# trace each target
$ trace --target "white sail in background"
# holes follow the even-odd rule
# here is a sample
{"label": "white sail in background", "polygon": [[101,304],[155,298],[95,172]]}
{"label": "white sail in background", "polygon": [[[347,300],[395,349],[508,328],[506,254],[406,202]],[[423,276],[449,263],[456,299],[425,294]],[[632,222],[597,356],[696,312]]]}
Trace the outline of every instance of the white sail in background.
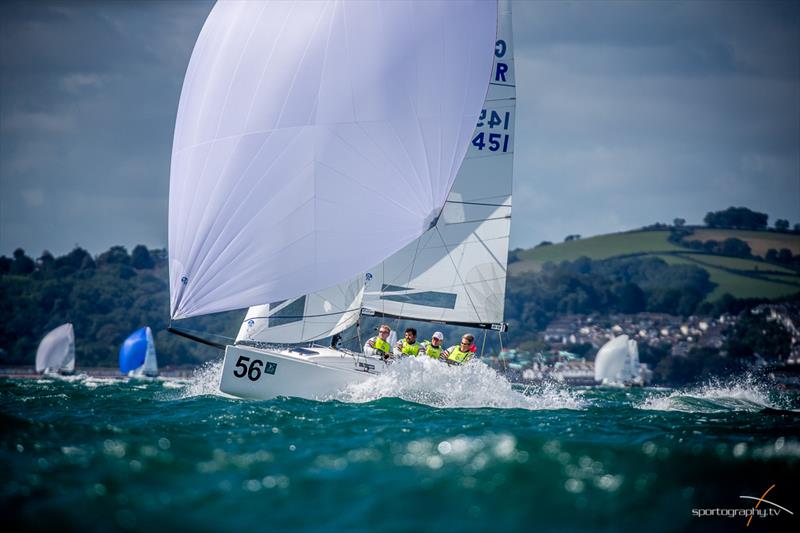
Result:
{"label": "white sail in background", "polygon": [[[171,165],[169,235],[171,315],[175,319],[289,299],[339,284],[379,263],[425,232],[441,211],[463,159],[484,100],[496,27],[496,3],[470,0],[355,2],[331,0],[299,2],[218,2],[210,14],[195,45],[182,90],[175,130]],[[477,264],[467,279],[493,279],[498,273]],[[489,198],[488,191],[467,189],[461,193],[460,199]],[[511,189],[491,195],[492,201],[503,204]],[[493,235],[481,235],[474,248],[485,246]],[[487,181],[499,167],[488,165]],[[473,216],[472,206],[463,205],[465,215]]]}
{"label": "white sail in background", "polygon": [[36,372],[57,372],[59,371],[70,372],[74,371],[75,363],[75,356],[74,333],[72,323],[66,323],[52,330],[43,338],[38,347],[36,357]]}
{"label": "white sail in background", "polygon": [[149,376],[158,374],[158,368],[155,344],[151,328],[146,326],[146,333],[147,345],[144,364],[141,370],[143,375]]}
{"label": "white sail in background", "polygon": [[628,335],[621,335],[609,341],[601,347],[596,356],[594,364],[595,376],[595,381],[600,382],[618,382],[620,383],[626,379],[628,375],[623,375],[625,365],[629,358]]}
{"label": "white sail in background", "polygon": [[641,365],[639,360],[638,347],[638,342],[632,339],[628,341],[630,374],[628,379],[639,383],[642,379]]}
{"label": "white sail in background", "polygon": [[512,40],[511,8],[508,0],[502,0],[498,7],[498,25],[492,74],[488,91],[464,161],[436,226],[370,271],[372,279],[367,286],[364,305],[366,311],[407,318],[477,325],[499,329],[503,320],[513,183],[513,156],[516,95]]}
{"label": "white sail in background", "polygon": [[335,287],[281,302],[250,307],[236,339],[237,343],[251,341],[282,344],[309,342],[334,335],[354,325],[359,319],[364,288],[363,274]]}

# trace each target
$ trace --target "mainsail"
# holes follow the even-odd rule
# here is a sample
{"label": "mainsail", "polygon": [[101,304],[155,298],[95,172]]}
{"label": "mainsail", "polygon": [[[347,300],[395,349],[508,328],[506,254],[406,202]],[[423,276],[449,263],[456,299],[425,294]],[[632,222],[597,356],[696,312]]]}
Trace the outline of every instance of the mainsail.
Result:
{"label": "mainsail", "polygon": [[423,235],[382,263],[370,270],[364,302],[365,314],[399,317],[504,330],[503,318],[513,185],[513,157],[516,98],[512,38],[511,6],[508,0],[499,2],[497,36],[494,49],[494,62],[487,95],[471,139],[470,147],[437,223]]}
{"label": "mainsail", "polygon": [[74,371],[75,363],[75,350],[73,325],[70,323],[66,323],[52,330],[43,338],[38,347],[36,357],[36,372],[43,372],[48,371],[55,372],[59,371],[70,372]]}
{"label": "mainsail", "polygon": [[[210,14],[195,45],[182,90],[175,131],[171,166],[169,236],[171,316],[176,319],[290,299],[343,283],[389,257],[429,229],[441,212],[466,152],[485,97],[496,25],[496,4],[477,0],[436,1],[350,2],[333,0],[300,2],[218,2]],[[463,198],[484,197],[484,193],[467,191]]]}

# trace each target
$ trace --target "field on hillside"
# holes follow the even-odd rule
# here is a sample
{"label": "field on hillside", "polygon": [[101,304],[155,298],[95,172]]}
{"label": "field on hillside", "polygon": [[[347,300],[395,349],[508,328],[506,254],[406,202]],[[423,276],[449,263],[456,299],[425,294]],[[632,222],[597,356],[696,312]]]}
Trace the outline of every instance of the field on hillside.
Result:
{"label": "field on hillside", "polygon": [[771,263],[767,263],[750,259],[723,256],[707,254],[693,253],[688,251],[682,256],[687,256],[699,263],[711,266],[736,270],[747,271],[752,271],[756,273],[778,273],[797,276],[797,272],[789,268]]}
{"label": "field on hillside", "polygon": [[[786,296],[800,292],[800,274],[790,268],[757,260],[698,253],[667,241],[669,231],[640,231],[605,235],[545,246],[524,251],[518,254],[520,260],[509,265],[509,273],[513,275],[529,272],[538,272],[546,262],[572,261],[582,256],[597,260],[637,254],[662,258],[669,264],[687,264],[704,268],[717,287],[706,299],[712,302],[727,293],[739,298],[759,297],[774,298]],[[703,240],[712,239],[721,241],[732,237],[747,241],[756,255],[761,249],[765,255],[769,248],[788,248],[800,254],[800,236],[782,233],[728,230],[703,230],[696,230],[691,239]]]}
{"label": "field on hillside", "polygon": [[[701,264],[691,259],[692,255],[676,254],[655,255],[669,264],[685,264],[699,266],[705,269],[709,274],[709,279],[718,286],[707,296],[706,301],[714,301],[728,293],[737,298],[778,298],[800,292],[800,284],[791,284],[783,281],[772,280],[771,276],[765,276],[766,279],[734,272],[721,268],[714,267],[707,264]],[[758,266],[758,262],[750,261],[754,266]],[[800,275],[794,278],[800,283]],[[709,256],[701,256],[705,259]]]}
{"label": "field on hillside", "polygon": [[792,251],[793,256],[800,253],[800,235],[795,234],[761,231],[752,231],[725,229],[696,229],[692,236],[687,237],[687,240],[698,240],[704,242],[710,240],[714,240],[721,242],[728,238],[737,238],[748,243],[752,251],[753,255],[764,257],[770,248],[778,250],[781,248],[787,248]]}
{"label": "field on hillside", "polygon": [[667,241],[669,231],[641,231],[603,235],[540,247],[524,251],[518,255],[521,260],[517,263],[510,265],[509,269],[512,275],[520,272],[539,271],[544,263],[549,262],[571,261],[583,256],[589,257],[593,259],[605,259],[622,255],[670,251],[683,251],[683,248]]}

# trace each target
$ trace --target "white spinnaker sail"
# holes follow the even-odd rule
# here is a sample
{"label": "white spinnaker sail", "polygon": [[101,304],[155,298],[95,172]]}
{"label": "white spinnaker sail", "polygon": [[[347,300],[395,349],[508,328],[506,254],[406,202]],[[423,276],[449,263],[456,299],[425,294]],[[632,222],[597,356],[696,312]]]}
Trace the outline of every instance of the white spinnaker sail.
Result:
{"label": "white spinnaker sail", "polygon": [[363,274],[359,276],[335,287],[281,302],[251,307],[248,311],[235,342],[253,341],[284,344],[308,342],[334,335],[357,323],[360,313],[364,287]]}
{"label": "white spinnaker sail", "polygon": [[367,286],[364,304],[366,310],[408,318],[499,327],[503,319],[507,261],[512,205],[514,130],[516,97],[512,39],[511,8],[508,0],[501,0],[498,6],[498,23],[494,63],[488,92],[466,156],[436,226],[370,271],[372,279]]}
{"label": "white spinnaker sail", "polygon": [[621,382],[628,377],[623,375],[623,371],[626,363],[629,359],[628,335],[621,335],[612,339],[601,347],[596,356],[594,364],[595,376],[595,381],[600,382]]}
{"label": "white spinnaker sail", "polygon": [[151,328],[148,326],[146,329],[147,346],[144,364],[141,370],[144,375],[152,375],[157,374],[158,370],[156,351]]}
{"label": "white spinnaker sail", "polygon": [[350,2],[331,0],[298,2],[218,2],[210,14],[195,45],[184,82],[176,122],[171,165],[169,235],[171,315],[176,319],[282,300],[336,285],[375,265],[423,233],[441,210],[464,156],[485,95],[496,25],[495,3],[473,0]]}
{"label": "white spinnaker sail", "polygon": [[74,334],[72,323],[66,323],[52,330],[43,338],[38,347],[36,357],[36,372],[53,371],[64,371],[73,372],[75,364],[75,357]]}

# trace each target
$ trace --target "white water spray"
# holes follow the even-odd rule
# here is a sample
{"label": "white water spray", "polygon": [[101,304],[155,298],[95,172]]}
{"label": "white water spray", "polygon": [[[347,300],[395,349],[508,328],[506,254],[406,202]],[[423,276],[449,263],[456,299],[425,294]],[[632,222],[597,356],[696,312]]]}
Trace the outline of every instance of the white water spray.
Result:
{"label": "white water spray", "polygon": [[395,397],[440,408],[516,408],[536,410],[541,409],[578,409],[584,406],[582,401],[570,390],[552,385],[529,389],[528,395],[515,390],[509,382],[483,363],[476,361],[464,366],[449,366],[428,358],[406,358],[390,366],[388,370],[373,379],[351,385],[331,398],[344,402],[363,403],[387,397]]}

